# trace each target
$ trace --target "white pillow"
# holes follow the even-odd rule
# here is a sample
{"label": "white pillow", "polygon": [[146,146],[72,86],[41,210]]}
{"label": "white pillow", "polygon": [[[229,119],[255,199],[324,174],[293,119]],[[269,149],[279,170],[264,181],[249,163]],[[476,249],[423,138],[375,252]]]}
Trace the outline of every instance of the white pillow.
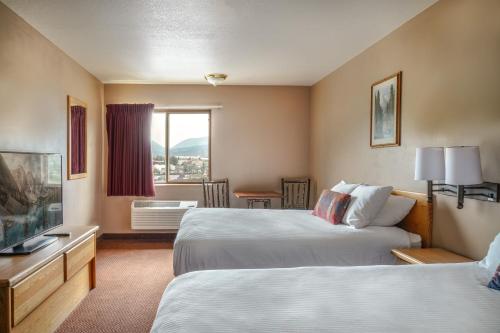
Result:
{"label": "white pillow", "polygon": [[331,188],[331,191],[333,191],[341,193],[349,194],[355,190],[360,184],[348,184],[343,180]]}
{"label": "white pillow", "polygon": [[408,214],[416,202],[416,200],[409,198],[401,196],[390,195],[387,201],[376,217],[370,222],[370,225],[377,226],[385,226],[389,227],[397,224],[403,220]]}
{"label": "white pillow", "polygon": [[394,187],[390,186],[380,186],[358,185],[351,194],[351,201],[347,211],[344,216],[343,223],[348,224],[358,229],[366,227],[377,215],[385,204]]}
{"label": "white pillow", "polygon": [[497,234],[497,235],[491,244],[490,244],[488,252],[486,256],[483,260],[479,262],[479,265],[487,269],[489,273],[490,277],[491,275],[492,277],[500,263],[500,233]]}

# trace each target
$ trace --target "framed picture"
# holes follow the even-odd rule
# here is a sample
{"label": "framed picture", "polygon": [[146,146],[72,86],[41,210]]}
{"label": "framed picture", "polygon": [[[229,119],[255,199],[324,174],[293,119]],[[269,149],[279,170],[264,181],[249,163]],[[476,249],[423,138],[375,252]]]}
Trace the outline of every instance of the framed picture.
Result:
{"label": "framed picture", "polygon": [[400,146],[401,126],[401,84],[402,72],[399,72],[375,83],[371,87],[371,110],[370,133],[370,147],[376,147]]}

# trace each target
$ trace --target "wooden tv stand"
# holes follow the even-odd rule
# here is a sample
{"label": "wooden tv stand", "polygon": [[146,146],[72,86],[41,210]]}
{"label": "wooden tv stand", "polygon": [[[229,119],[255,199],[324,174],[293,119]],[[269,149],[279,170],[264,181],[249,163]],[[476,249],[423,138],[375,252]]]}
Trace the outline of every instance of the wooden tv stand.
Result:
{"label": "wooden tv stand", "polygon": [[70,237],[61,237],[54,243],[29,255],[21,255],[6,257],[0,257],[0,333],[35,332],[39,333],[52,332],[56,329],[96,285],[95,274],[96,234],[98,226],[63,226],[57,230],[72,232]]}

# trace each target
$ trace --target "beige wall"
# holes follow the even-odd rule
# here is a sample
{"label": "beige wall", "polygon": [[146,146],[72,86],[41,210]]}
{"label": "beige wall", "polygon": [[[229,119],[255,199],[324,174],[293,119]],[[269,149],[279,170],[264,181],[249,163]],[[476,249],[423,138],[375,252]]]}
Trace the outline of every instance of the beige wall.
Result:
{"label": "beige wall", "polygon": [[[106,85],[104,89],[105,103],[142,103],[151,102],[158,106],[179,105],[223,105],[223,109],[212,111],[212,178],[229,177],[231,191],[235,189],[279,189],[281,176],[303,176],[308,174],[309,114],[309,87],[231,86],[212,87],[207,85]],[[103,205],[103,230],[110,233],[121,232],[130,232],[130,205],[132,198],[105,197]],[[203,203],[202,189],[200,185],[167,185],[157,187],[157,199],[193,199]],[[236,199],[231,195],[231,207],[245,207],[245,201]],[[106,146],[106,135],[103,130],[103,141]],[[273,206],[278,207],[280,202],[274,201]],[[106,189],[104,185],[102,189],[104,195]],[[107,152],[102,152],[105,159]],[[105,178],[106,168],[103,169]]]}
{"label": "beige wall", "polygon": [[[341,179],[378,184],[391,184],[402,189],[425,192],[425,182],[413,181],[415,147],[422,146],[479,145],[481,150],[484,179],[500,183],[500,34],[500,1],[442,0],[407,23],[314,85],[311,92],[311,129],[310,170],[320,189],[328,187]],[[455,209],[456,199],[438,194],[434,214],[434,245],[444,247],[475,258],[481,258],[487,250],[488,244],[500,230],[500,204],[466,199],[464,210]],[[370,88],[372,83],[400,70],[403,72],[402,91],[402,147],[371,149],[369,145]]]}
{"label": "beige wall", "polygon": [[102,105],[101,99],[103,87],[101,83],[0,2],[0,150],[43,152],[55,152],[63,154],[63,174],[66,179],[66,102],[68,93],[88,103],[88,162],[89,177],[80,180],[64,181],[64,224],[99,224],[100,220],[101,148],[101,133],[100,120]]}

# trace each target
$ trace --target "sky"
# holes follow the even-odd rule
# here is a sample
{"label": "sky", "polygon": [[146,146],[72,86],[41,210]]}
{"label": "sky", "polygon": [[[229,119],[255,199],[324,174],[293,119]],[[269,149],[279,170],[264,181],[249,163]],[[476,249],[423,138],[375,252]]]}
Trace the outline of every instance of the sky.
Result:
{"label": "sky", "polygon": [[[208,118],[208,114],[204,113],[200,114],[192,114],[187,113],[183,114],[170,114],[170,118],[169,120],[170,124],[169,149],[182,141],[189,138],[208,137],[209,133]],[[161,112],[153,113],[152,128],[152,140],[164,145],[165,141],[165,121],[166,113]]]}

